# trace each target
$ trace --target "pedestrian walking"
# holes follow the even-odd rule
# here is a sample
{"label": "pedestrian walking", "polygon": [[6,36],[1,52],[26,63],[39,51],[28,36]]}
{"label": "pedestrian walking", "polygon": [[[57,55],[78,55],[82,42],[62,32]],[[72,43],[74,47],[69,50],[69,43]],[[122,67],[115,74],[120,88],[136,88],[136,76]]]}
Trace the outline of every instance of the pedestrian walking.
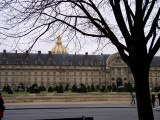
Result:
{"label": "pedestrian walking", "polygon": [[131,91],[131,104],[134,103],[135,105],[135,97],[136,99],[135,93],[134,95]]}
{"label": "pedestrian walking", "polygon": [[155,101],[156,99],[154,93],[153,93],[151,98],[152,106],[155,107]]}
{"label": "pedestrian walking", "polygon": [[2,120],[3,116],[3,113],[5,109],[4,103],[1,92],[0,95],[0,120]]}
{"label": "pedestrian walking", "polygon": [[159,105],[160,107],[160,92],[158,95]]}

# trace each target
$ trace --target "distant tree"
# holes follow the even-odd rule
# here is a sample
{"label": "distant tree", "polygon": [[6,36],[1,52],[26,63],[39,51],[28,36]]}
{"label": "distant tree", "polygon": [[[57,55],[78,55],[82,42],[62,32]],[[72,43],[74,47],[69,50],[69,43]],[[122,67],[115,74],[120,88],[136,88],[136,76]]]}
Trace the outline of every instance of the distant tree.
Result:
{"label": "distant tree", "polygon": [[30,88],[29,90],[31,90],[28,92],[33,93],[40,93],[39,87],[37,86],[38,85],[34,83]]}
{"label": "distant tree", "polygon": [[91,87],[91,91],[94,92],[95,90],[95,88],[93,84]]}
{"label": "distant tree", "polygon": [[156,87],[154,88],[155,92],[159,92],[160,91],[159,87]]}
{"label": "distant tree", "polygon": [[113,82],[112,87],[112,92],[117,92],[117,88],[115,84]]}
{"label": "distant tree", "polygon": [[73,92],[77,92],[77,86],[74,84],[72,87],[71,91]]}
{"label": "distant tree", "polygon": [[4,86],[2,90],[4,92],[6,92],[6,88],[8,87]]}
{"label": "distant tree", "polygon": [[109,85],[107,87],[111,93],[112,90],[112,87],[113,86]]}
{"label": "distant tree", "polygon": [[91,92],[91,89],[89,85],[88,84],[87,91],[90,92]]}
{"label": "distant tree", "polygon": [[106,85],[103,85],[101,91],[102,92],[104,92],[106,87],[104,86]]}
{"label": "distant tree", "polygon": [[129,83],[125,83],[124,87],[124,91],[127,92],[133,92],[133,88],[131,84],[128,82]]}
{"label": "distant tree", "polygon": [[58,85],[54,87],[53,90],[54,91],[58,91]]}
{"label": "distant tree", "polygon": [[11,86],[7,85],[5,93],[6,92],[8,92],[8,94],[13,94],[13,92],[10,87]]}
{"label": "distant tree", "polygon": [[112,92],[107,88],[105,88],[104,92]]}
{"label": "distant tree", "polygon": [[100,89],[99,85],[98,84],[96,87],[99,91]]}
{"label": "distant tree", "polygon": [[69,89],[69,84],[66,84],[65,89],[65,91],[68,91]]}

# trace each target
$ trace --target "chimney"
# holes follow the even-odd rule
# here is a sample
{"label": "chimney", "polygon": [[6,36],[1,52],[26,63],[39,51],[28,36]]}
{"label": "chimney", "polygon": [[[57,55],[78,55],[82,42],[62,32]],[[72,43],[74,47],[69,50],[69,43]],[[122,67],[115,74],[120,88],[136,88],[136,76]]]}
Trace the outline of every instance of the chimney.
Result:
{"label": "chimney", "polygon": [[85,55],[86,55],[86,59],[88,59],[88,52],[86,52]]}
{"label": "chimney", "polygon": [[26,53],[25,58],[29,58],[29,52],[27,50]]}
{"label": "chimney", "polygon": [[51,51],[48,51],[48,59],[51,59]]}
{"label": "chimney", "polygon": [[6,58],[6,50],[3,50],[3,58]]}
{"label": "chimney", "polygon": [[41,60],[41,51],[38,51],[38,60]]}
{"label": "chimney", "polygon": [[16,51],[15,49],[15,56],[17,60],[18,58],[17,49]]}

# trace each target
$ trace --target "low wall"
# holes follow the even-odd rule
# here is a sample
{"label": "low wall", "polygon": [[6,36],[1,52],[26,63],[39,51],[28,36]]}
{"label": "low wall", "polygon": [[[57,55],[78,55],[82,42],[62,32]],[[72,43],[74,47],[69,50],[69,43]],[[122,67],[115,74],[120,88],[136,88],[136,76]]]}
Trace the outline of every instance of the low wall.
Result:
{"label": "low wall", "polygon": [[113,93],[56,93],[40,94],[19,94],[17,95],[13,94],[3,95],[3,96],[5,103],[18,103],[35,102],[52,102],[50,103],[59,102],[81,102],[98,101],[129,101],[131,100],[130,93],[115,93],[111,92]]}

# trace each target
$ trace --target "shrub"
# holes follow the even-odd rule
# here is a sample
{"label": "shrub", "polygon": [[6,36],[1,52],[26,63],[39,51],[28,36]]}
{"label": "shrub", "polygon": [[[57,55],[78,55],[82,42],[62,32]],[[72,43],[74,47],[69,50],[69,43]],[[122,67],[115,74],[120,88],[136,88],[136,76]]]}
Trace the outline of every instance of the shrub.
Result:
{"label": "shrub", "polygon": [[63,90],[63,86],[61,84],[58,88],[57,93],[63,93],[64,91]]}
{"label": "shrub", "polygon": [[33,84],[30,88],[29,92],[32,93],[40,93],[40,91],[37,85],[35,84]]}
{"label": "shrub", "polygon": [[83,84],[79,84],[81,85],[77,87],[77,92],[80,93],[86,93],[87,91],[87,89],[85,85]]}
{"label": "shrub", "polygon": [[53,88],[51,86],[48,88],[48,92],[53,92]]}
{"label": "shrub", "polygon": [[46,88],[44,86],[40,86],[39,89],[41,91],[46,91]]}
{"label": "shrub", "polygon": [[105,88],[104,92],[109,92],[111,91],[107,88]]}
{"label": "shrub", "polygon": [[152,87],[151,92],[155,92],[155,89],[153,88]]}

